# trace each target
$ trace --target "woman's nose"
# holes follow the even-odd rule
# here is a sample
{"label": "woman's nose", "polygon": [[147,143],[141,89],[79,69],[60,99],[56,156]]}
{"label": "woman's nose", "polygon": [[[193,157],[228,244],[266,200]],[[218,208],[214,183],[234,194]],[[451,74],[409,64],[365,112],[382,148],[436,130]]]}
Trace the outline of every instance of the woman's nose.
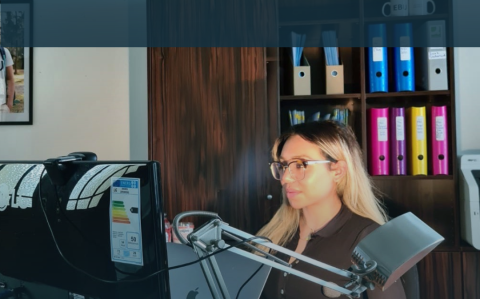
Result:
{"label": "woman's nose", "polygon": [[283,186],[284,183],[292,182],[295,181],[295,178],[293,177],[288,169],[286,169],[283,174],[281,178],[281,182]]}

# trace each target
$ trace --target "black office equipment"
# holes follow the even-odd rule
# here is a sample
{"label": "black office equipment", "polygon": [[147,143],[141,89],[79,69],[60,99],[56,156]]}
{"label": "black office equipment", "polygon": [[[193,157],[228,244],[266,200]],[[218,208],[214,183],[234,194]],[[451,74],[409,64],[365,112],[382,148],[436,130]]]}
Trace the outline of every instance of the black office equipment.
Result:
{"label": "black office equipment", "polygon": [[[90,298],[141,298],[170,298],[168,271],[158,272],[168,267],[160,179],[160,164],[154,161],[99,161],[80,155],[71,155],[43,161],[0,161],[0,241],[0,275],[30,283],[49,286]],[[126,225],[126,232],[115,231],[115,225]],[[128,192],[134,193],[132,199],[122,199]],[[62,171],[56,174],[52,167]],[[36,290],[28,290],[33,296]],[[51,299],[58,297],[52,293]],[[69,174],[62,177],[62,172]]]}

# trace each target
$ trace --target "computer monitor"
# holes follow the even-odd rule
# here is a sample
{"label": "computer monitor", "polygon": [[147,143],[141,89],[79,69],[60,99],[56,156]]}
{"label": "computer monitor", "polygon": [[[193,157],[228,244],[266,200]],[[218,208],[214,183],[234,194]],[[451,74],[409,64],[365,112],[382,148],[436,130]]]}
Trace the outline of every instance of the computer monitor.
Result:
{"label": "computer monitor", "polygon": [[[138,298],[170,298],[168,271],[159,271],[168,268],[159,163],[154,161],[71,161],[66,158],[65,162],[55,164],[53,168],[44,166],[44,161],[0,161],[0,265],[0,274],[9,278],[50,286],[89,298],[111,299]],[[58,249],[63,253],[63,259]],[[138,281],[125,282],[134,279]]]}

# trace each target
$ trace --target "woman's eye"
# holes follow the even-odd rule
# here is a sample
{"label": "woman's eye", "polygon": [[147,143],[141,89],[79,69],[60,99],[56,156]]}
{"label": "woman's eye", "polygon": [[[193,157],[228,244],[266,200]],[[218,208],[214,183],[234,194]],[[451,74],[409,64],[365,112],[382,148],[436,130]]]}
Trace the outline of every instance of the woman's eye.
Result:
{"label": "woman's eye", "polygon": [[305,165],[301,162],[297,162],[295,164],[297,169],[298,168],[303,168],[304,166]]}

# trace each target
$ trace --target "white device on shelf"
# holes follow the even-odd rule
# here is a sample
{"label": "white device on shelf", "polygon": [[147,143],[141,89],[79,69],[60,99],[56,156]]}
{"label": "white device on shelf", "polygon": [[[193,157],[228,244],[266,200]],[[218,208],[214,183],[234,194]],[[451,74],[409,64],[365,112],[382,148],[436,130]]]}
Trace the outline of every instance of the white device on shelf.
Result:
{"label": "white device on shelf", "polygon": [[480,250],[480,154],[476,155],[464,155],[461,157],[460,168],[460,191],[461,213],[461,232],[462,238],[478,250]]}

